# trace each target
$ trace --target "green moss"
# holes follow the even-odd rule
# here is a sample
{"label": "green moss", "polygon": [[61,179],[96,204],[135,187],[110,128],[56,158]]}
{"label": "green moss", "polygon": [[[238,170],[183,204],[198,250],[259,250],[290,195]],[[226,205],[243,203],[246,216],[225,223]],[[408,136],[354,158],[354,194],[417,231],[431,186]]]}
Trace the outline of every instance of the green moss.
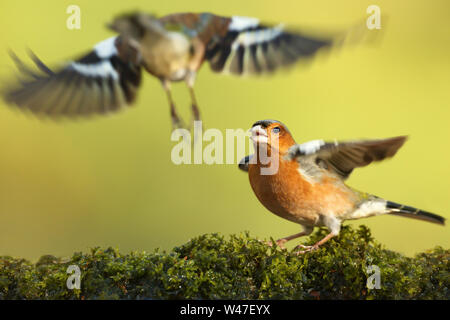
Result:
{"label": "green moss", "polygon": [[[439,247],[410,258],[385,249],[372,238],[369,230],[362,225],[356,230],[348,226],[343,228],[339,237],[331,240],[319,250],[298,256],[294,252],[270,247],[246,234],[232,235],[228,238],[215,234],[202,235],[169,252],[132,252],[124,255],[111,248],[93,248],[89,254],[76,253],[69,259],[64,260],[48,255],[42,257],[35,265],[24,259],[18,259],[6,256],[0,258],[0,299],[218,299],[222,298],[233,299],[449,299],[450,269],[450,251]],[[66,272],[69,265],[78,265],[81,271],[81,289],[67,290],[66,282],[69,276]],[[366,285],[368,276],[366,269],[370,265],[377,265],[381,273],[381,289],[368,289]],[[321,228],[308,239],[308,243],[313,244],[328,232]]]}

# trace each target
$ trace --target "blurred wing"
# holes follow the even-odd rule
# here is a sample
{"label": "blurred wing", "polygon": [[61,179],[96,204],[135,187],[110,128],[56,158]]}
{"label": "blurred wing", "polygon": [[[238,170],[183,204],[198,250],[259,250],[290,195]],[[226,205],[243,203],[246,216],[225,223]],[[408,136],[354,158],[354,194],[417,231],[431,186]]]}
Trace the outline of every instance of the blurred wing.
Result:
{"label": "blurred wing", "polygon": [[346,142],[327,143],[321,140],[316,140],[291,147],[288,154],[289,158],[298,160],[301,168],[308,172],[318,171],[322,168],[334,173],[344,179],[350,175],[354,168],[363,167],[375,161],[379,161],[394,156],[400,147],[403,145],[407,138],[406,135],[387,139]]}
{"label": "blurred wing", "polygon": [[40,72],[33,71],[26,66],[15,56],[12,56],[21,73],[26,79],[20,81],[20,83],[3,89],[3,97],[7,103],[14,104],[23,109],[27,109],[37,114],[57,117],[63,115],[67,116],[100,114],[118,110],[122,107],[132,103],[135,99],[137,90],[141,82],[141,66],[123,62],[118,56],[114,37],[100,43],[87,55],[69,64],[61,70],[54,72],[35,56],[30,55]]}
{"label": "blurred wing", "polygon": [[298,33],[285,31],[283,25],[273,26],[267,26],[259,23],[259,19],[233,16],[232,17],[225,35],[221,37],[213,37],[208,45],[205,57],[209,62],[213,71],[218,72],[229,72],[236,75],[251,74],[257,74],[271,72],[283,66],[291,65],[300,59],[312,56],[320,49],[332,44],[332,39],[321,39],[302,35]]}

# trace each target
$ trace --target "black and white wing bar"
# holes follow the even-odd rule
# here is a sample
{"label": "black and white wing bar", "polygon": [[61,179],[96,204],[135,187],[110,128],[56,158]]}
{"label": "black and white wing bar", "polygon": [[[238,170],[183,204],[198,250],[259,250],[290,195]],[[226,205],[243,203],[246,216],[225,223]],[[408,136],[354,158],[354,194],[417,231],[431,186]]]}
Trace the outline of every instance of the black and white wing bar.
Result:
{"label": "black and white wing bar", "polygon": [[3,91],[3,96],[6,101],[37,114],[57,117],[64,115],[70,116],[106,113],[118,110],[122,107],[131,104],[135,99],[137,90],[141,82],[141,67],[123,61],[119,58],[115,42],[118,37],[114,37],[98,43],[90,53],[75,61],[70,63],[61,70],[54,72],[35,56],[30,55],[40,72],[33,71],[22,63],[16,56],[12,56],[25,79]]}
{"label": "black and white wing bar", "polygon": [[206,58],[210,63],[212,70],[218,72],[232,73],[237,75],[252,74],[257,74],[271,72],[281,67],[290,65],[302,58],[313,56],[319,49],[331,45],[333,41],[330,39],[322,39],[305,36],[299,33],[286,31],[282,24],[275,26],[268,26],[260,23],[258,19],[253,18],[233,16],[229,25],[227,34],[222,39],[213,39],[209,45],[206,54]]}

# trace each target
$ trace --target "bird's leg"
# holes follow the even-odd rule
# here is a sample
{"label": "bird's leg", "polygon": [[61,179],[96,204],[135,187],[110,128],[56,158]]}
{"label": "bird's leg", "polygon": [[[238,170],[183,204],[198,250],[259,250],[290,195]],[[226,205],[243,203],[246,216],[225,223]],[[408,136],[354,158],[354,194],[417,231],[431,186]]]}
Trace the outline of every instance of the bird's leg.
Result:
{"label": "bird's leg", "polygon": [[[194,124],[194,145],[198,140],[200,137],[201,139],[201,132],[203,132],[203,123],[201,121],[200,113],[195,95],[193,87],[195,82],[196,72],[191,70],[187,75],[186,79],[186,83],[188,87],[191,98],[191,104],[192,116],[193,120],[190,125]],[[198,130],[196,130],[197,125],[196,127],[195,123],[200,120],[200,126],[199,126],[202,130],[200,130],[200,136]]]}
{"label": "bird's leg", "polygon": [[194,89],[190,87],[189,89],[191,97],[192,107],[192,113],[194,121],[199,121],[201,120],[200,113],[197,103],[194,91]]}
{"label": "bird's leg", "polygon": [[[276,245],[283,249],[285,249],[285,248],[284,244],[289,241],[303,236],[307,234],[303,231],[302,232],[286,237],[276,240]],[[272,242],[268,242],[268,245],[271,246],[272,246]]]}
{"label": "bird's leg", "polygon": [[191,97],[192,105],[192,109],[193,121],[191,121],[191,126],[194,122],[194,143],[196,143],[200,137],[199,138],[199,134],[195,128],[195,123],[196,121],[200,121],[200,126],[198,127],[202,129],[201,132],[203,131],[203,123],[201,122],[200,113],[197,104],[193,88],[191,87],[189,87],[189,89]]}
{"label": "bird's leg", "polygon": [[306,250],[298,251],[296,253],[297,255],[316,250],[323,244],[332,238],[338,235],[340,231],[341,225],[341,221],[338,219],[333,215],[326,215],[323,219],[324,224],[331,232],[326,236],[322,239],[313,245],[311,246],[299,245],[295,248],[303,248]]}
{"label": "bird's leg", "polygon": [[303,248],[306,250],[298,251],[296,253],[297,255],[316,250],[323,244],[329,240],[337,235],[337,233],[335,232],[330,232],[329,234],[319,241],[313,245],[311,246],[299,245],[295,248]]}
{"label": "bird's leg", "polygon": [[175,104],[172,98],[170,82],[167,80],[162,80],[162,84],[167,96],[170,108],[170,112],[172,124],[173,129],[184,128],[185,128],[185,126],[183,122],[179,116],[176,110]]}
{"label": "bird's leg", "polygon": [[[276,244],[281,248],[285,249],[285,248],[284,244],[289,241],[297,238],[311,234],[311,233],[313,229],[314,228],[306,227],[302,232],[286,237],[276,240]],[[270,246],[272,246],[272,243],[270,242],[266,243]]]}
{"label": "bird's leg", "polygon": [[193,121],[199,121],[201,120],[200,113],[195,95],[193,87],[194,87],[195,80],[196,74],[194,71],[190,71],[187,77],[186,76],[186,81],[189,91],[191,99],[191,107],[193,119]]}

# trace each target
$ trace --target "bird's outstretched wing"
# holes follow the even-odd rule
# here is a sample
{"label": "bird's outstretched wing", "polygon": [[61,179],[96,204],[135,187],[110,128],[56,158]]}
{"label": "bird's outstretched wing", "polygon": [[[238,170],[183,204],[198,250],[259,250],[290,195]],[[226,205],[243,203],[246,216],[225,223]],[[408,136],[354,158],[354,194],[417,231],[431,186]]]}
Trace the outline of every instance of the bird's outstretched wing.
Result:
{"label": "bird's outstretched wing", "polygon": [[320,170],[325,169],[336,174],[344,180],[350,175],[354,168],[366,166],[374,161],[379,161],[394,156],[400,147],[403,145],[407,138],[406,135],[392,138],[376,140],[351,141],[347,142],[325,142],[322,140],[316,140],[301,144],[295,145],[289,149],[288,158],[297,160],[300,164],[300,166],[304,172],[318,173]]}
{"label": "bird's outstretched wing", "polygon": [[261,24],[258,19],[254,18],[242,17],[235,16],[230,19],[226,33],[222,36],[217,36],[212,38],[208,45],[205,56],[206,60],[208,60],[213,71],[218,72],[229,72],[236,75],[253,74],[258,74],[271,72],[283,66],[291,65],[300,59],[313,56],[320,49],[332,45],[333,41],[332,39],[321,38],[303,35],[296,32],[290,32],[284,29],[283,25],[271,26]]}
{"label": "bird's outstretched wing", "polygon": [[45,115],[50,117],[101,114],[118,110],[122,107],[131,104],[135,99],[137,90],[141,82],[141,69],[140,65],[124,61],[118,56],[116,36],[100,43],[88,54],[57,71],[52,71],[32,53],[30,55],[39,71],[34,71],[27,66],[13,54],[11,54],[20,72],[23,79],[2,89],[2,95],[7,103],[16,105],[23,109],[27,109],[38,115]]}

